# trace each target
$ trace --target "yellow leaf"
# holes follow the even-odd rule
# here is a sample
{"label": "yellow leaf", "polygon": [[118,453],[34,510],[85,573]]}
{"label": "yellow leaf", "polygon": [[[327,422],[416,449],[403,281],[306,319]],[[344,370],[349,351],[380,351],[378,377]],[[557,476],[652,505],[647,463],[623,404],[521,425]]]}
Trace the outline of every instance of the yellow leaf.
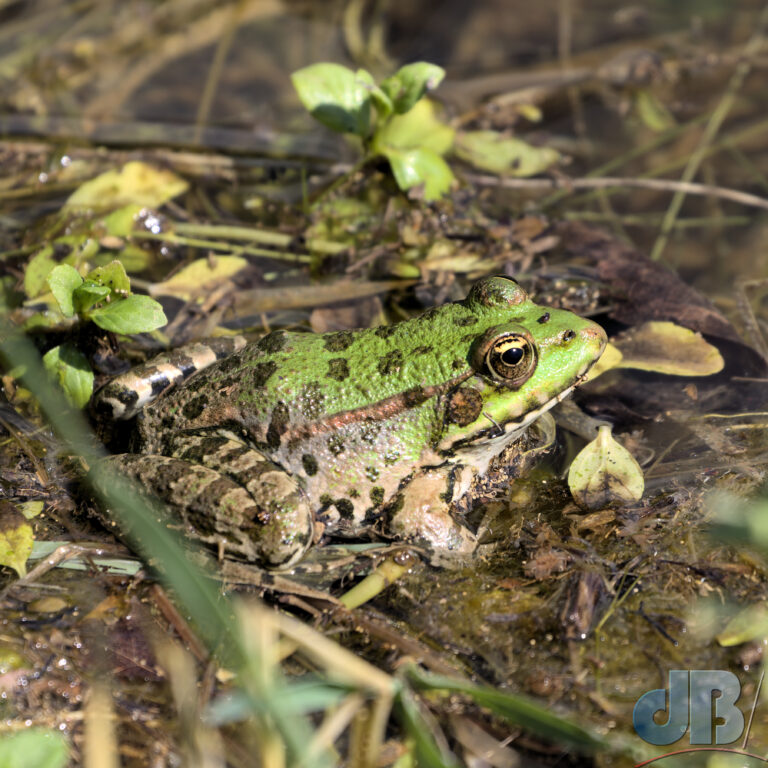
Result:
{"label": "yellow leaf", "polygon": [[183,300],[188,300],[203,293],[209,292],[215,286],[231,277],[248,265],[247,260],[241,257],[231,256],[220,256],[213,259],[203,258],[194,261],[176,273],[166,281],[150,286],[149,293],[153,296],[174,296]]}
{"label": "yellow leaf", "polygon": [[632,455],[612,437],[610,426],[600,426],[597,438],[584,447],[571,464],[568,477],[568,484],[574,499],[582,506],[589,509],[597,509],[615,503],[625,503],[637,501],[641,498],[644,488],[644,480],[642,470]]}
{"label": "yellow leaf", "polygon": [[44,505],[43,501],[27,501],[18,505],[18,508],[27,520],[37,516],[43,511]]}
{"label": "yellow leaf", "polygon": [[623,358],[622,354],[616,346],[609,342],[606,346],[601,356],[589,371],[586,377],[585,381],[590,381],[609,370],[616,367],[620,367]]}
{"label": "yellow leaf", "polygon": [[34,539],[32,528],[22,513],[17,510],[10,502],[4,502],[0,508],[0,565],[13,568],[21,578],[26,575],[26,562],[32,550]]}
{"label": "yellow leaf", "polygon": [[120,170],[114,169],[106,172],[84,183],[67,199],[66,206],[104,210],[117,208],[133,204],[145,207],[156,208],[185,191],[188,187],[187,182],[169,170],[160,169],[139,161],[132,161],[123,166]]}
{"label": "yellow leaf", "polygon": [[671,375],[688,376],[705,376],[715,374],[723,369],[724,361],[717,348],[705,341],[700,334],[671,322],[652,321],[629,329],[612,340],[624,357],[618,367],[632,368]]}

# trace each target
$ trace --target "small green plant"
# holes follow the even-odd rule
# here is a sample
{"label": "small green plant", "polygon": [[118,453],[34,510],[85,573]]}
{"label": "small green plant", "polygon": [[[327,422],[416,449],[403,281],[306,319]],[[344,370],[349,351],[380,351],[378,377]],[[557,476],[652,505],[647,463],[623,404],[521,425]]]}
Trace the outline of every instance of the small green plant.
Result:
{"label": "small green plant", "polygon": [[434,200],[446,194],[455,178],[443,156],[453,146],[454,130],[437,119],[434,103],[422,97],[441,82],[445,74],[441,67],[425,62],[416,62],[402,67],[393,75],[376,84],[372,75],[364,69],[355,71],[334,63],[318,63],[296,71],[292,76],[292,82],[303,104],[314,118],[334,131],[358,137],[362,143],[364,155],[363,162],[378,156],[386,157],[398,185],[404,192],[420,186],[424,200]]}
{"label": "small green plant", "polygon": [[[60,264],[52,268],[45,279],[55,302],[64,318],[76,317],[83,322],[89,321],[106,330],[122,334],[131,334],[152,331],[164,325],[167,321],[161,305],[149,296],[131,294],[129,279],[121,262],[115,260],[102,267],[97,267],[83,276],[70,264]],[[49,374],[57,380],[71,402],[78,407],[86,405],[92,393],[94,375],[86,358],[72,343],[64,343],[49,350],[42,359]]]}

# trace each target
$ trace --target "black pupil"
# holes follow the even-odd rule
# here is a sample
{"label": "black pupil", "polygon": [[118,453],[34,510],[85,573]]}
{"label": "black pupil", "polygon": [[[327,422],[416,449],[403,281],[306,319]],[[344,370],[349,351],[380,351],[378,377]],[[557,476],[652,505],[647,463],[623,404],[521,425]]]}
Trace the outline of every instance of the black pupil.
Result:
{"label": "black pupil", "polygon": [[518,347],[510,347],[502,352],[501,356],[500,356],[502,363],[508,366],[515,366],[521,361],[524,355],[523,349]]}

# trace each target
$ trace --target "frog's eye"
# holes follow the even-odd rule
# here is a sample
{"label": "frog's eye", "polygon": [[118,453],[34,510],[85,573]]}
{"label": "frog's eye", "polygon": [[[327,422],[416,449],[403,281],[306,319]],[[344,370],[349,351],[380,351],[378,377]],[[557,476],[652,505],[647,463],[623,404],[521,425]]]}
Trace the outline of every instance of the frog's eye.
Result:
{"label": "frog's eye", "polygon": [[494,380],[507,386],[517,388],[530,378],[537,366],[537,353],[535,344],[526,330],[518,326],[504,326],[491,329],[481,339],[474,353],[475,367],[479,370],[485,369]]}

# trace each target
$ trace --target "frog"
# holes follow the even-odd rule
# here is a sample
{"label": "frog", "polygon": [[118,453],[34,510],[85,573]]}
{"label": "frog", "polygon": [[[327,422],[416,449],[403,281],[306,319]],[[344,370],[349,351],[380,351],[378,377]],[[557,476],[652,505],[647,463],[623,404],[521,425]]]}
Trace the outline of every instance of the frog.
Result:
{"label": "frog", "polygon": [[494,275],[474,282],[464,300],[447,303],[392,325],[324,333],[278,330],[250,343],[239,337],[221,342],[215,350],[203,345],[150,362],[144,369],[119,376],[96,394],[96,410],[133,422],[129,451],[107,458],[117,473],[136,479],[146,491],[160,497],[186,532],[229,556],[270,570],[291,569],[322,538],[376,536],[413,546],[439,564],[473,555],[478,539],[458,510],[458,504],[486,474],[494,461],[538,419],[582,383],[606,345],[606,333],[597,323],[562,309],[537,305],[515,279]]}

